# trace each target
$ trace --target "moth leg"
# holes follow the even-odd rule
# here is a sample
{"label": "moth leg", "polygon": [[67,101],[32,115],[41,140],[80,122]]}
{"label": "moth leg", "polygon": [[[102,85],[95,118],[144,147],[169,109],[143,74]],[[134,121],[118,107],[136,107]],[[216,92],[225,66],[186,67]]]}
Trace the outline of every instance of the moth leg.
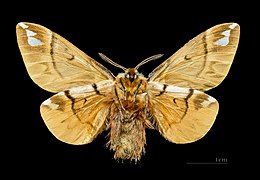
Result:
{"label": "moth leg", "polygon": [[148,111],[148,97],[146,94],[145,99],[144,114],[144,118],[146,126],[150,128],[150,129],[154,129],[154,126],[152,122],[150,121],[151,117],[148,117],[147,113]]}
{"label": "moth leg", "polygon": [[121,116],[123,116],[123,114],[121,110],[116,103],[115,99],[114,102],[116,108],[117,108]]}
{"label": "moth leg", "polygon": [[[125,111],[125,109],[118,95],[116,87],[115,88],[115,94],[120,105],[123,110]],[[120,109],[119,107],[119,111],[122,111]]]}
{"label": "moth leg", "polygon": [[125,102],[126,100],[126,91],[122,78],[120,78],[120,82],[123,88],[124,98]]}
{"label": "moth leg", "polygon": [[142,83],[142,81],[141,79],[134,93],[134,103],[136,100],[136,96],[138,92],[138,90],[140,87]]}

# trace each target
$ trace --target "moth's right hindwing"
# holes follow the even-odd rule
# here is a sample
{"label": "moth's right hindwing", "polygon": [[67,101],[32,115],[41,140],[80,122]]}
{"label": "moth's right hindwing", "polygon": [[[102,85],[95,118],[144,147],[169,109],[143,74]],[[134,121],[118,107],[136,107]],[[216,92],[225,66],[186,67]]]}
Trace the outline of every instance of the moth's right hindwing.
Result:
{"label": "moth's right hindwing", "polygon": [[73,88],[59,93],[55,95],[43,102],[40,108],[41,114],[47,127],[53,134],[56,137],[60,140],[67,143],[77,145],[85,144],[89,143],[103,130],[105,121],[109,113],[112,102],[112,97],[111,93],[113,89],[113,81],[108,80],[100,82],[94,85],[86,85],[81,87]]}
{"label": "moth's right hindwing", "polygon": [[24,23],[22,22],[17,24],[16,30],[18,43],[25,65],[30,76],[34,82],[44,89],[51,92],[60,92],[73,87],[96,83],[103,80],[114,79],[114,77],[110,71],[93,59],[84,53],[65,39],[45,27],[31,23]]}

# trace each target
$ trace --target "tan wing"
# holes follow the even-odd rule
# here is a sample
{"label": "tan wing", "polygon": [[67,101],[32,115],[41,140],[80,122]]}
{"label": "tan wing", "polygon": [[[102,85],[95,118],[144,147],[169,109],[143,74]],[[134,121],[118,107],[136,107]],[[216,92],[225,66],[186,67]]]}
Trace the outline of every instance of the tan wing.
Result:
{"label": "tan wing", "polygon": [[234,23],[225,23],[213,27],[202,33],[190,41],[186,44],[179,50],[159,66],[151,73],[149,75],[149,81],[155,81],[160,82],[165,84],[174,85],[181,87],[188,87],[199,90],[204,91],[208,90],[220,84],[226,76],[229,70],[234,58],[238,45],[240,32],[240,28],[238,24]]}
{"label": "tan wing", "polygon": [[200,139],[207,133],[212,126],[214,122],[218,112],[218,104],[217,100],[210,96],[200,91],[189,88],[185,88],[174,86],[169,86],[165,85],[155,82],[151,83],[151,81],[148,85],[149,106],[152,113],[159,128],[160,133],[168,140],[175,143],[190,143]]}
{"label": "tan wing", "polygon": [[54,136],[60,140],[67,143],[77,145],[85,144],[89,143],[103,130],[105,121],[109,113],[112,100],[111,91],[112,93],[114,82],[109,80],[107,81],[103,81],[94,85],[87,85],[71,89],[57,94],[48,99],[41,104],[40,110],[42,117],[45,123]]}
{"label": "tan wing", "polygon": [[113,79],[112,73],[100,64],[81,51],[65,39],[45,27],[36,24],[28,23],[18,23],[16,28],[18,44],[25,64],[28,72],[34,82],[44,89],[53,92],[59,92],[73,87],[85,85],[87,83],[93,84],[103,80]]}

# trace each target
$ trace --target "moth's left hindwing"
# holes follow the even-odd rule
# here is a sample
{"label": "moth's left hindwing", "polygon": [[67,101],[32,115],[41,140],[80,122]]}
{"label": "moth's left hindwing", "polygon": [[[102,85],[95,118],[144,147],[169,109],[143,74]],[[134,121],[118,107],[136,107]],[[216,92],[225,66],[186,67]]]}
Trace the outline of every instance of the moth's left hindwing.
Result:
{"label": "moth's left hindwing", "polygon": [[208,95],[203,92],[189,88],[177,87],[179,86],[164,85],[157,82],[152,82],[154,83],[149,83],[149,106],[152,110],[152,114],[153,114],[160,132],[166,139],[172,142],[181,144],[186,143],[190,143],[200,139],[207,133],[212,126],[214,122],[218,112],[219,105],[216,99]]}

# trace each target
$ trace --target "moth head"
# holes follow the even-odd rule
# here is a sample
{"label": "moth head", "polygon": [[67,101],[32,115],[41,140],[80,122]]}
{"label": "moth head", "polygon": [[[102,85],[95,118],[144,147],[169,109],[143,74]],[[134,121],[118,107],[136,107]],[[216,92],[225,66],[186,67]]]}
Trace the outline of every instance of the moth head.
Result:
{"label": "moth head", "polygon": [[138,78],[140,74],[138,72],[135,68],[128,68],[130,69],[126,69],[124,74],[125,78],[130,80],[130,82],[132,82]]}

